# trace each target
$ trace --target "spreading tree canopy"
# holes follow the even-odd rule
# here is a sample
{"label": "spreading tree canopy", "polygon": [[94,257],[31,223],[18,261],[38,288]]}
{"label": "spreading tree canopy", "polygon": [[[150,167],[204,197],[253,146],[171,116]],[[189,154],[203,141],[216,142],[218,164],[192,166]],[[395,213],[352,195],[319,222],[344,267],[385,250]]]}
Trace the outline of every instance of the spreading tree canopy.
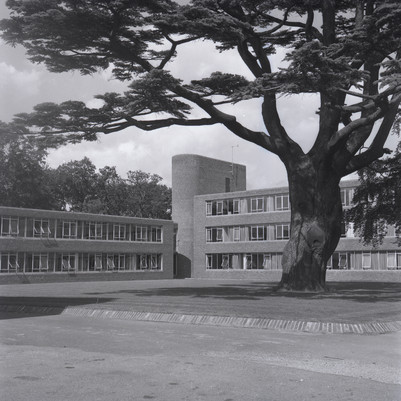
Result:
{"label": "spreading tree canopy", "polygon": [[[83,102],[70,101],[59,104],[46,103],[36,106],[32,113],[17,115],[12,125],[12,131],[50,139],[55,143],[95,140],[98,133],[109,134],[132,126],[147,131],[172,126],[223,125],[234,134],[277,155],[287,168],[291,205],[291,238],[284,251],[282,287],[292,289],[324,289],[326,263],[339,241],[341,229],[341,204],[338,184],[341,178],[368,165],[383,155],[385,143],[398,111],[401,95],[400,37],[401,3],[395,0],[193,0],[184,6],[169,0],[7,0],[12,16],[1,22],[2,38],[12,45],[23,44],[31,61],[44,64],[53,73],[78,70],[83,74],[91,74],[110,67],[116,79],[128,82],[125,93],[107,93],[96,96],[103,103],[100,108],[89,108]],[[220,52],[236,51],[239,59],[249,70],[252,79],[240,75],[216,71],[209,76],[186,82],[171,74],[170,65],[179,54],[180,46],[196,46],[202,40],[213,42]],[[284,95],[296,95],[316,92],[320,99],[320,107],[316,111],[319,121],[317,132],[311,132],[315,139],[313,146],[305,153],[280,121],[277,97]],[[228,110],[227,105],[260,98],[260,110],[264,127],[261,131],[250,129]],[[281,68],[273,69],[271,60],[278,48],[285,48],[286,56]],[[202,110],[202,117],[196,117],[195,110]],[[204,54],[204,62],[208,63],[208,54]]]}

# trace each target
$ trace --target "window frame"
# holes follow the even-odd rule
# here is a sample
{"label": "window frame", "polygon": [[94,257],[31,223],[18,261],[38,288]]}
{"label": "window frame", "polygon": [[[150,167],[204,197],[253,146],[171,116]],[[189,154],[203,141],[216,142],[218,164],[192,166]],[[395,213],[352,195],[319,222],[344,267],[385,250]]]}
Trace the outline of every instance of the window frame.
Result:
{"label": "window frame", "polygon": [[144,225],[138,225],[136,226],[135,227],[135,241],[140,242],[148,242],[148,226]]}
{"label": "window frame", "polygon": [[[290,210],[290,207],[289,194],[282,194],[278,195],[275,195],[275,210],[278,211],[285,211]],[[279,207],[279,203],[281,204]],[[284,204],[287,203],[287,205]]]}
{"label": "window frame", "polygon": [[[366,269],[367,270],[372,268],[372,256],[371,252],[362,252],[362,269]],[[369,257],[369,264],[367,265],[365,265],[365,257]]]}
{"label": "window frame", "polygon": [[99,240],[103,239],[103,223],[99,222],[88,222],[88,235],[89,239],[95,240]]}
{"label": "window frame", "polygon": [[212,239],[212,228],[206,228],[206,243],[210,243],[213,242]]}
{"label": "window frame", "polygon": [[219,200],[217,201],[216,202],[216,215],[223,215],[224,213],[224,202],[223,200]]}
{"label": "window frame", "polygon": [[241,240],[241,228],[238,226],[234,226],[233,229],[233,241],[236,242],[240,242]]}
{"label": "window frame", "polygon": [[[264,241],[266,237],[266,228],[267,227],[258,225],[256,226],[251,226],[251,241]],[[256,232],[256,236],[254,235],[254,231]]]}
{"label": "window frame", "polygon": [[127,228],[126,224],[122,223],[113,223],[113,240],[118,241],[125,241],[127,238],[126,233],[127,235]]}
{"label": "window frame", "polygon": [[[1,235],[4,236],[18,236],[19,234],[19,217],[7,216],[2,216],[1,219]],[[8,230],[6,231],[4,226],[6,222]]]}
{"label": "window frame", "polygon": [[[65,239],[75,239],[77,238],[78,228],[78,222],[75,220],[63,220],[62,223],[62,238]],[[68,230],[65,230],[67,226]],[[68,233],[65,232],[68,231]]]}
{"label": "window frame", "polygon": [[240,199],[233,199],[233,214],[240,214]]}
{"label": "window frame", "polygon": [[[14,253],[10,252],[3,252],[5,253],[0,253],[0,260],[1,268],[0,272],[3,273],[16,273],[17,271],[21,271],[20,266],[18,262],[18,252]],[[3,262],[4,261],[6,265],[4,269]]]}
{"label": "window frame", "polygon": [[255,198],[251,198],[251,213],[259,213],[264,212],[264,197],[253,197]]}
{"label": "window frame", "polygon": [[[50,224],[50,220],[48,219],[34,219],[33,222],[33,236],[36,237],[50,237],[51,235]],[[46,226],[47,223],[47,227],[43,227]]]}
{"label": "window frame", "polygon": [[[46,253],[33,253],[32,256],[32,272],[37,272],[48,271],[49,269],[49,255]],[[39,262],[37,266],[35,266],[35,261]]]}
{"label": "window frame", "polygon": [[213,202],[211,201],[206,201],[206,216],[212,216],[213,214]]}
{"label": "window frame", "polygon": [[[387,251],[387,260],[386,258],[387,269],[395,270],[397,269],[401,269],[401,252],[395,251]],[[394,258],[394,263],[392,264],[389,263],[389,257],[391,254]],[[399,261],[400,263],[397,262]]]}
{"label": "window frame", "polygon": [[[286,224],[282,223],[284,224],[277,224],[275,227],[276,236],[276,240],[288,240],[290,237],[290,224]],[[288,235],[289,236],[284,236],[284,227],[287,227]],[[281,236],[279,236],[279,230],[281,230]]]}

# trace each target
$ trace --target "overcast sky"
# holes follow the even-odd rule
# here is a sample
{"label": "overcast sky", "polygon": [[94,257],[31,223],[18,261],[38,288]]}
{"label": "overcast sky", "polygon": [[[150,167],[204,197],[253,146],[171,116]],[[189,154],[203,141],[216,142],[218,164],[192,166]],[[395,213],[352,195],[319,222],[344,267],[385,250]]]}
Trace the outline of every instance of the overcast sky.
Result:
{"label": "overcast sky", "polygon": [[[92,142],[66,146],[51,152],[47,162],[53,167],[72,160],[79,160],[86,156],[90,158],[98,168],[108,165],[117,167],[118,172],[123,176],[130,170],[141,170],[162,176],[166,185],[171,185],[171,159],[175,154],[191,153],[220,159],[246,165],[248,189],[287,185],[285,169],[280,160],[274,155],[237,137],[222,126],[203,127],[175,127],[149,132],[145,132],[135,128],[108,135],[101,135],[97,143]],[[42,65],[34,65],[26,59],[24,49],[20,47],[13,48],[0,41],[0,120],[9,122],[15,113],[30,112],[35,104],[48,101],[55,102],[70,100],[81,100],[90,105],[94,95],[106,92],[125,90],[125,85],[111,78],[111,74],[107,71],[91,77],[84,77],[77,73],[50,74]],[[235,52],[218,53],[210,43],[198,42],[195,47],[191,44],[182,46],[179,50],[177,60],[169,66],[174,75],[185,80],[196,79],[207,76],[214,71],[220,71],[247,75],[248,71]],[[319,125],[315,113],[318,107],[318,99],[314,94],[301,96],[280,98],[278,102],[282,123],[291,137],[299,142],[304,150],[308,150],[314,140]],[[235,108],[235,113],[239,121],[245,123],[248,128],[263,130],[259,101],[254,100],[242,103]],[[0,0],[0,14],[2,19],[8,15],[4,0]],[[285,53],[277,53],[273,62],[273,68],[277,66]],[[226,110],[233,113],[233,106],[226,106]]]}

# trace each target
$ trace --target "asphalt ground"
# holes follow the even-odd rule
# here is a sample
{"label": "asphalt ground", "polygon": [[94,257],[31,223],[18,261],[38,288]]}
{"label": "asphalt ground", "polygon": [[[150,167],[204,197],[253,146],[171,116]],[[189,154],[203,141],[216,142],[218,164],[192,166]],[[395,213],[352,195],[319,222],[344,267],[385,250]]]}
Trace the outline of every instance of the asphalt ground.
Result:
{"label": "asphalt ground", "polygon": [[81,316],[107,317],[136,320],[166,321],[179,323],[268,328],[307,331],[348,332],[362,334],[367,332],[373,334],[401,330],[401,283],[353,282],[330,283],[330,291],[325,293],[284,293],[276,291],[276,283],[251,280],[213,280],[188,279],[184,280],[165,280],[81,282],[0,285],[0,312],[5,313],[57,314],[66,313]]}

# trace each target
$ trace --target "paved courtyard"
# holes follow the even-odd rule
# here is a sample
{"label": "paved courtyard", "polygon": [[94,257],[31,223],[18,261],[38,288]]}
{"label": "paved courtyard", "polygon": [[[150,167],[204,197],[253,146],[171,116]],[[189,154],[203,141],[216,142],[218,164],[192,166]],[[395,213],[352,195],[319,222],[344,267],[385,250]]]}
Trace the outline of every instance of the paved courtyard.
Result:
{"label": "paved courtyard", "polygon": [[255,280],[189,280],[84,282],[0,285],[0,400],[11,401],[134,401],[154,399],[164,401],[188,400],[217,401],[285,401],[299,400],[400,401],[401,392],[401,283],[331,283],[331,291],[323,294],[299,293],[276,293],[275,284]]}
{"label": "paved courtyard", "polygon": [[307,331],[340,332],[389,332],[401,329],[401,283],[330,283],[330,292],[321,294],[305,293],[279,293],[275,291],[275,283],[262,282],[254,280],[204,280],[189,279],[181,280],[82,282],[5,285],[0,286],[0,310],[47,314],[67,313],[82,316],[96,316],[136,320],[152,320],[182,323],[269,328]]}

